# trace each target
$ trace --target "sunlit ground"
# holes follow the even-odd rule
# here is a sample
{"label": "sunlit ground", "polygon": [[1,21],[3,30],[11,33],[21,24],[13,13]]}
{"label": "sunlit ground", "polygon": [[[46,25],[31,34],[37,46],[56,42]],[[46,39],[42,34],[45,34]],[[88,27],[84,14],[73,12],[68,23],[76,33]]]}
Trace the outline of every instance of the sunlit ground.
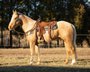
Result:
{"label": "sunlit ground", "polygon": [[71,63],[71,58],[68,64],[66,65],[65,63],[64,65],[65,55],[66,57],[65,48],[45,48],[47,49],[43,48],[40,48],[41,53],[40,58],[41,56],[41,64],[39,65],[36,64],[37,58],[35,55],[34,60],[34,64],[32,65],[29,64],[30,56],[30,52],[29,52],[30,50],[28,49],[20,48],[18,49],[0,49],[0,68],[1,66],[0,71],[1,69],[4,70],[1,68],[10,67],[15,67],[13,66],[18,67],[18,66],[20,67],[27,66],[25,67],[29,66],[44,67],[56,67],[54,68],[59,67],[64,67],[75,68],[88,69],[86,68],[90,69],[90,48],[77,48],[77,55],[78,57],[77,62],[76,64],[72,66],[70,63]]}

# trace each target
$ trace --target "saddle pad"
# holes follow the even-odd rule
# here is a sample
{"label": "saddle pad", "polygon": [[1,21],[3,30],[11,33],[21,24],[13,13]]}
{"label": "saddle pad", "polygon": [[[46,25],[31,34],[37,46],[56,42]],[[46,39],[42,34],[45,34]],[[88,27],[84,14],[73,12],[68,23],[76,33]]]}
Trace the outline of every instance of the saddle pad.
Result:
{"label": "saddle pad", "polygon": [[49,30],[49,26],[45,26],[44,28],[46,32],[47,31]]}
{"label": "saddle pad", "polygon": [[[52,26],[51,25],[51,30],[56,30],[58,27],[56,24]],[[49,30],[49,26],[45,26],[44,28],[46,32],[47,31]]]}

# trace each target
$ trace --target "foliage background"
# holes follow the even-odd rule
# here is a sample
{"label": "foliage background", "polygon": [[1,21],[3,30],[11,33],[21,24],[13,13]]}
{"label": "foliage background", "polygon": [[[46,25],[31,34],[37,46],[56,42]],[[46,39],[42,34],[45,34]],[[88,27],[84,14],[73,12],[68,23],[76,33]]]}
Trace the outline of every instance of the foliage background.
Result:
{"label": "foliage background", "polygon": [[[90,7],[89,8],[87,4],[86,4],[88,0],[0,0],[0,22],[3,28],[7,28],[9,22],[11,18],[12,12],[12,10],[16,10],[27,15],[32,18],[36,20],[39,18],[41,18],[41,20],[49,21],[50,19],[55,18],[57,20],[65,20],[70,22],[74,24],[77,28],[77,29],[82,30],[86,30],[90,29],[87,27],[90,27],[90,16],[89,18],[90,12],[89,14],[90,10]],[[88,4],[90,5],[90,3]]]}
{"label": "foliage background", "polygon": [[[75,25],[78,34],[90,34],[90,23],[89,25],[90,21],[90,1],[88,0],[0,0],[0,28],[1,32],[0,33],[1,41],[4,41],[2,40],[3,38],[3,30],[8,29],[8,25],[10,21],[12,14],[12,10],[16,10],[24,14],[25,14],[30,17],[36,20],[39,18],[44,21],[48,21],[52,19],[53,18],[54,18],[58,21],[64,20],[70,22]],[[87,37],[86,35],[85,37],[81,37],[81,39],[83,39]],[[19,28],[18,27],[19,31],[23,31],[21,30],[23,29]],[[1,42],[1,46],[3,43],[4,42]],[[11,40],[10,44],[12,42]]]}

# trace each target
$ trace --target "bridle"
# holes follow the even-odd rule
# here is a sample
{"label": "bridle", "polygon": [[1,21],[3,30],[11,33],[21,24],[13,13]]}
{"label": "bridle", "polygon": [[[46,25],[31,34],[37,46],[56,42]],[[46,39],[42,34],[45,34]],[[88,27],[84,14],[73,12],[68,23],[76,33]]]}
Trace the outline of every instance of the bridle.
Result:
{"label": "bridle", "polygon": [[[26,36],[29,36],[27,35],[32,34],[32,33],[36,28],[37,30],[37,25],[39,21],[39,19],[37,19],[37,20],[32,28],[33,29],[31,29],[24,33],[20,32],[15,30],[16,27],[19,26],[21,26],[21,24],[19,24],[16,26],[15,27],[14,25],[13,31],[15,31],[18,35],[22,34]],[[23,19],[19,18],[19,14],[20,15],[22,14],[18,13],[18,18],[16,19],[15,24],[16,25],[16,24],[19,20],[22,24],[22,20]]]}
{"label": "bridle", "polygon": [[[22,21],[21,17],[20,19],[19,16],[20,15],[22,14],[18,13],[17,12],[18,16],[15,21],[15,24],[12,30],[10,31],[13,31],[17,33],[18,35],[23,34],[24,36],[25,33],[20,32],[14,29],[17,28],[19,26],[21,26]],[[17,24],[18,21],[21,22],[21,23]]]}

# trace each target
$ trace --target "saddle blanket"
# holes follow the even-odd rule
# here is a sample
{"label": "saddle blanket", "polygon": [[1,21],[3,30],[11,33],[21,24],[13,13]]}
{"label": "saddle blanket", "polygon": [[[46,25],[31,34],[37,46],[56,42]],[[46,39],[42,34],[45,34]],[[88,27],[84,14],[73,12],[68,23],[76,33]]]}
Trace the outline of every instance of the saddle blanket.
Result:
{"label": "saddle blanket", "polygon": [[[58,27],[56,23],[55,25],[51,26],[50,30],[51,29],[52,30],[56,30]],[[44,28],[46,32],[47,31],[49,30],[49,26],[45,26]]]}

